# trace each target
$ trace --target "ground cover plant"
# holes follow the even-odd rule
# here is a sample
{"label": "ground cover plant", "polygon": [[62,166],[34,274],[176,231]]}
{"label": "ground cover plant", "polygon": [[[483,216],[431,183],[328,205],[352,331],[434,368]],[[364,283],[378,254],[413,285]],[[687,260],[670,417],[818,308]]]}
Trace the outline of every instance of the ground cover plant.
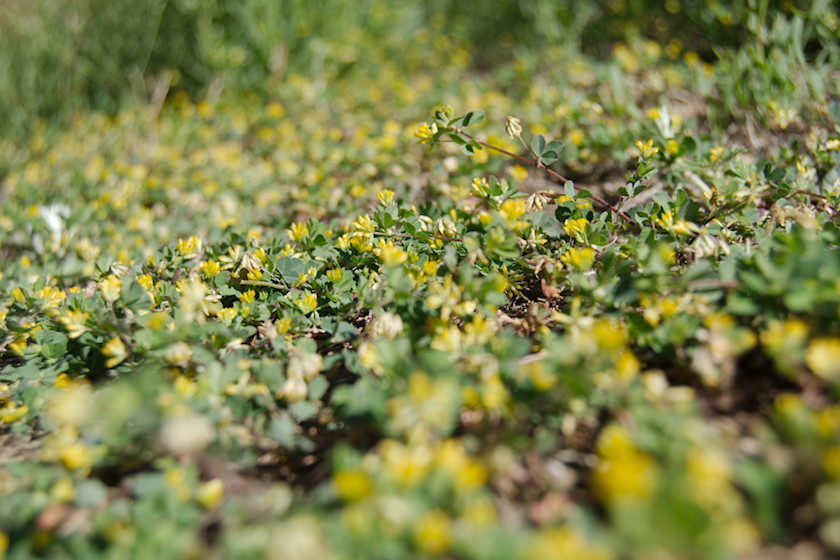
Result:
{"label": "ground cover plant", "polygon": [[[373,19],[338,30],[300,4],[279,42],[257,24],[272,21],[272,3],[241,2],[240,6],[171,2],[139,52],[115,48],[125,75],[87,76],[52,42],[33,52],[71,72],[84,95],[73,100],[74,115],[57,110],[46,80],[42,98],[31,97],[30,68],[1,75],[0,92],[15,91],[33,118],[9,120],[0,160],[0,558],[240,558],[667,559],[827,558],[840,554],[840,119],[839,18],[831,3],[749,2],[736,10],[717,3],[594,2],[558,9],[553,2],[520,2],[491,13],[438,1],[421,10],[387,2],[358,5]],[[102,60],[93,34],[79,33],[83,61]],[[23,10],[12,25],[53,25],[53,19]],[[182,49],[168,28],[192,29],[197,41]],[[80,29],[94,21],[79,1]]]}

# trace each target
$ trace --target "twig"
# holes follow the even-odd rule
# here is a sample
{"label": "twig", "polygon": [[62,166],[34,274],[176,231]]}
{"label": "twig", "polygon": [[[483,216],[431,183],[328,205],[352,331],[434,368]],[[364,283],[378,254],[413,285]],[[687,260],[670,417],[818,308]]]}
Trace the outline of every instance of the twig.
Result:
{"label": "twig", "polygon": [[241,280],[240,283],[245,285],[249,285],[269,287],[275,288],[281,290],[288,290],[295,289],[275,283],[266,281],[254,280]]}
{"label": "twig", "polygon": [[[378,236],[389,236],[405,238],[413,238],[416,236],[406,233],[400,233],[378,232],[372,232]],[[442,236],[434,234],[426,234],[431,238],[440,240],[445,241],[462,242],[463,240],[461,238]]]}
{"label": "twig", "polygon": [[[471,139],[479,145],[503,154],[543,170],[555,178],[565,183],[570,183],[576,191],[579,192],[584,189],[558,173],[547,167],[540,160],[532,160],[488,143],[477,138],[463,131],[458,131],[461,135]],[[589,197],[596,202],[606,208],[612,211],[619,216],[626,222],[638,228],[638,226],[626,213],[616,208],[601,197],[590,193]]]}

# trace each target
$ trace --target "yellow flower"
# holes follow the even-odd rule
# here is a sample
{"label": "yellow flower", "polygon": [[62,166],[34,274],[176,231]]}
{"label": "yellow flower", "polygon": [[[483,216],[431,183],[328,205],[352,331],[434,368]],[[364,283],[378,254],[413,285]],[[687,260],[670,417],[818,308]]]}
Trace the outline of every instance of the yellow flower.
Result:
{"label": "yellow flower", "polygon": [[200,268],[201,272],[207,276],[208,278],[212,278],[218,274],[221,270],[220,265],[215,261],[205,261],[201,263]]}
{"label": "yellow flower", "polygon": [[452,535],[451,521],[447,514],[440,510],[435,510],[425,513],[415,526],[413,532],[413,537],[415,545],[422,553],[433,555],[439,555],[445,552],[449,547]]}
{"label": "yellow flower", "polygon": [[224,324],[229,325],[238,314],[237,310],[233,308],[223,308],[215,311],[215,316]]}
{"label": "yellow flower", "polygon": [[122,285],[121,279],[112,274],[110,275],[100,282],[100,291],[106,302],[111,303],[117,300],[120,296]]}
{"label": "yellow flower", "polygon": [[611,560],[614,556],[605,546],[599,543],[589,543],[579,531],[569,526],[564,526],[556,529],[543,529],[537,532],[533,539],[529,558],[536,560]]}
{"label": "yellow flower", "polygon": [[356,231],[357,232],[368,234],[372,234],[374,231],[374,226],[372,220],[370,216],[366,214],[358,214],[356,220],[352,224]]}
{"label": "yellow flower", "polygon": [[587,271],[593,267],[595,254],[593,249],[589,247],[585,247],[580,249],[574,248],[569,248],[560,258],[565,265],[575,268],[581,271]]}
{"label": "yellow flower", "polygon": [[422,144],[426,144],[431,142],[434,136],[438,131],[437,123],[432,123],[431,127],[427,123],[423,123],[417,127],[417,131],[413,133],[415,137],[418,138],[417,143]]}
{"label": "yellow flower", "polygon": [[314,311],[318,307],[317,297],[315,294],[308,292],[303,292],[305,293],[294,301],[299,310],[306,315]]}
{"label": "yellow flower", "polygon": [[58,480],[52,487],[50,491],[50,498],[59,503],[67,503],[75,499],[77,493],[72,480],[66,477]]}
{"label": "yellow flower", "polygon": [[0,411],[0,422],[7,424],[9,424],[23,417],[29,410],[27,406],[23,405],[19,406],[8,400]]}
{"label": "yellow flower", "polygon": [[66,295],[60,290],[51,286],[47,286],[37,292],[37,297],[41,298],[44,300],[41,307],[45,314],[50,315],[54,315],[56,314],[55,310],[66,297]]}
{"label": "yellow flower", "polygon": [[335,492],[340,498],[346,502],[354,502],[362,499],[371,494],[373,487],[371,480],[364,471],[357,469],[339,471],[333,475],[332,485]]}
{"label": "yellow flower", "polygon": [[87,470],[92,466],[93,460],[91,450],[83,444],[79,443],[74,443],[65,447],[59,454],[59,459],[67,470]]}
{"label": "yellow flower", "polygon": [[68,332],[68,337],[72,339],[77,338],[89,329],[84,325],[89,315],[88,313],[77,310],[67,309],[63,315],[59,317],[59,320]]}
{"label": "yellow flower", "polygon": [[840,480],[840,446],[835,446],[828,449],[823,453],[822,460],[822,467],[826,474],[831,478],[835,480]]}
{"label": "yellow flower", "polygon": [[490,193],[490,188],[488,183],[486,179],[482,177],[477,177],[472,180],[471,186],[471,191],[474,196],[481,198],[486,198]]}
{"label": "yellow flower", "polygon": [[137,282],[147,291],[151,291],[154,286],[153,280],[150,274],[143,274],[137,278]]}
{"label": "yellow flower", "polygon": [[840,381],[840,338],[834,337],[821,337],[813,340],[808,346],[805,359],[807,365],[816,375],[825,379]]}
{"label": "yellow flower", "polygon": [[659,152],[659,148],[653,146],[653,138],[646,141],[640,140],[636,141],[636,147],[640,150],[642,158],[647,159]]}
{"label": "yellow flower", "polygon": [[716,146],[711,148],[708,157],[709,161],[713,163],[720,159],[723,154],[725,150],[725,146]]}
{"label": "yellow flower", "polygon": [[326,275],[330,282],[334,284],[338,283],[342,277],[342,269],[338,268],[334,268],[327,271]]}
{"label": "yellow flower", "polygon": [[520,183],[526,179],[528,175],[528,171],[525,167],[518,165],[513,165],[509,171],[510,176],[516,183]]}
{"label": "yellow flower", "polygon": [[590,482],[594,493],[599,500],[608,505],[621,500],[647,497],[653,492],[656,481],[655,464],[650,456],[634,447],[629,435],[620,425],[609,425],[602,433],[597,444],[598,464],[592,473]]}
{"label": "yellow flower", "polygon": [[395,267],[401,265],[406,262],[408,255],[404,250],[390,242],[388,242],[378,250],[378,255],[384,266],[389,267]]}
{"label": "yellow flower", "polygon": [[556,385],[558,381],[558,377],[546,370],[545,361],[541,359],[540,360],[529,363],[524,366],[524,372],[535,388],[540,391],[547,391]]}
{"label": "yellow flower", "polygon": [[390,438],[379,443],[379,452],[384,462],[384,471],[399,485],[405,487],[416,486],[426,478],[431,466],[432,456],[428,448],[422,445],[417,445],[410,447]]}
{"label": "yellow flower", "polygon": [[125,346],[119,337],[112,337],[102,348],[102,353],[107,359],[105,364],[107,368],[111,368],[117,365],[126,359],[127,353]]}
{"label": "yellow flower", "polygon": [[290,240],[294,242],[299,242],[309,234],[309,229],[307,224],[303,222],[296,222],[291,225],[290,229],[286,229],[286,233]]}
{"label": "yellow flower", "polygon": [[275,326],[279,335],[287,334],[291,327],[291,319],[287,317],[278,319],[275,323]]}
{"label": "yellow flower", "polygon": [[224,495],[224,483],[220,478],[215,478],[202,483],[197,489],[195,496],[196,501],[203,507],[207,509],[213,508],[219,504]]}
{"label": "yellow flower", "polygon": [[26,298],[21,288],[17,287],[12,290],[11,294],[14,302],[21,304],[25,303]]}
{"label": "yellow flower", "polygon": [[201,251],[202,245],[202,240],[196,236],[192,236],[187,239],[179,239],[176,245],[176,252],[187,259],[196,257],[196,252]]}
{"label": "yellow flower", "polygon": [[568,236],[582,241],[584,237],[587,226],[589,222],[584,218],[577,219],[567,219],[564,223],[564,231]]}
{"label": "yellow flower", "polygon": [[507,200],[503,202],[499,210],[500,216],[505,220],[509,227],[520,217],[526,212],[526,204],[524,199],[517,199],[515,200]]}
{"label": "yellow flower", "polygon": [[393,202],[395,194],[392,190],[388,189],[384,189],[377,194],[377,198],[379,202],[382,206],[387,206]]}

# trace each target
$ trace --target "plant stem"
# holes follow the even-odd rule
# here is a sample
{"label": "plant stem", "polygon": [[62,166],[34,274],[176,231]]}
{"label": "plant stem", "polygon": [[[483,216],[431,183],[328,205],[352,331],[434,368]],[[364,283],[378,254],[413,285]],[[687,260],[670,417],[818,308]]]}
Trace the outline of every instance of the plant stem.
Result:
{"label": "plant stem", "polygon": [[[460,134],[472,140],[482,146],[513,158],[543,170],[555,178],[566,183],[571,183],[574,189],[579,192],[582,188],[546,166],[537,160],[532,160],[488,143],[460,130]],[[624,212],[616,208],[601,197],[590,193],[589,197],[602,206],[610,210],[621,218],[626,222],[638,228],[636,223]]]}

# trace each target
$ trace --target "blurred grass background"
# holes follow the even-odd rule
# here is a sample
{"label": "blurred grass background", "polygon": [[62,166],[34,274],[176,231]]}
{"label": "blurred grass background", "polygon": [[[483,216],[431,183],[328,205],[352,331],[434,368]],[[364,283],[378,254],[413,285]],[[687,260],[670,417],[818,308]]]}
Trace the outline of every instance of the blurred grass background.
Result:
{"label": "blurred grass background", "polygon": [[183,90],[195,98],[232,90],[269,91],[291,73],[301,73],[331,81],[356,72],[374,72],[387,56],[408,72],[435,63],[422,57],[423,42],[444,40],[468,54],[470,66],[484,70],[517,58],[543,59],[547,55],[607,57],[614,43],[636,37],[664,43],[677,39],[709,61],[742,44],[772,12],[794,13],[825,9],[827,2],[753,0],[729,3],[712,0],[605,0],[558,2],[554,0],[499,0],[407,2],[400,0],[30,0],[5,0],[0,6],[0,134],[14,141],[23,138],[44,120],[61,123],[91,108],[111,113],[128,103],[146,102],[158,95]]}

